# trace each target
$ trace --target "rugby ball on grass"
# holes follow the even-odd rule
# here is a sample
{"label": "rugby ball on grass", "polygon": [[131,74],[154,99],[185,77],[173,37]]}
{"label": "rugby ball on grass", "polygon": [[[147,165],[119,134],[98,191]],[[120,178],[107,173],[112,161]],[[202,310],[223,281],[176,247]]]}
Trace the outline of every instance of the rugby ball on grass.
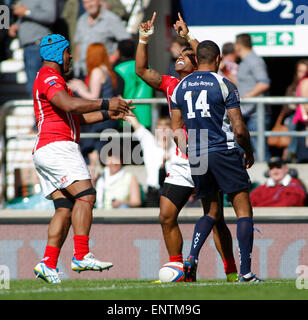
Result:
{"label": "rugby ball on grass", "polygon": [[184,273],[183,264],[178,262],[171,262],[164,264],[160,270],[159,271],[159,280],[161,280],[163,282],[180,282],[184,281]]}

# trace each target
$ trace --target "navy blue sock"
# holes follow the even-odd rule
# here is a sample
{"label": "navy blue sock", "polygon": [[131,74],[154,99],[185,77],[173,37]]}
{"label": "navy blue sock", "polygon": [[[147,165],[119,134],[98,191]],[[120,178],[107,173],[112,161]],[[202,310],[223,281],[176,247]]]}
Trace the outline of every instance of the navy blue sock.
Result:
{"label": "navy blue sock", "polygon": [[237,236],[239,248],[240,264],[240,274],[245,275],[251,272],[251,256],[253,245],[253,221],[251,218],[247,217],[242,217],[244,218],[239,218],[237,222]]}
{"label": "navy blue sock", "polygon": [[214,219],[208,216],[202,216],[196,224],[194,231],[191,248],[190,255],[195,257],[198,258],[200,250],[211,231],[215,223]]}

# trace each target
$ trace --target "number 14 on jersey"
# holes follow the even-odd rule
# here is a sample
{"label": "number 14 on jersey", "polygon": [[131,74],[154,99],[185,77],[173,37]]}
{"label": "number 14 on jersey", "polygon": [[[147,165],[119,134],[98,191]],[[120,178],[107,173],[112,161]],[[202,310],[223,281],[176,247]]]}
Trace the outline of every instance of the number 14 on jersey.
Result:
{"label": "number 14 on jersey", "polygon": [[184,94],[184,99],[187,103],[188,110],[187,117],[188,119],[192,119],[196,117],[196,110],[201,110],[201,114],[200,112],[201,117],[211,117],[211,115],[209,111],[210,107],[208,103],[207,102],[207,90],[202,90],[199,95],[196,101],[195,106],[195,111],[193,110],[192,95],[192,91],[186,91],[185,96]]}

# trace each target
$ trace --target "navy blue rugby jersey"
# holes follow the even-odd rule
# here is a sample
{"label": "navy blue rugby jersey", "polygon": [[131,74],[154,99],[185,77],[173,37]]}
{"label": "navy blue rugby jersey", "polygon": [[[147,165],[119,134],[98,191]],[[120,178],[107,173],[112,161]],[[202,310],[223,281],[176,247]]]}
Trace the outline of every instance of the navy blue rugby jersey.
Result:
{"label": "navy blue rugby jersey", "polygon": [[236,86],[230,81],[214,72],[206,71],[197,71],[184,78],[177,86],[174,90],[171,99],[171,108],[181,110],[182,115],[188,135],[188,146],[189,154],[193,154],[197,155],[215,151],[226,150],[236,148],[234,137],[233,130],[227,115],[227,109],[236,108],[240,108],[240,97]]}

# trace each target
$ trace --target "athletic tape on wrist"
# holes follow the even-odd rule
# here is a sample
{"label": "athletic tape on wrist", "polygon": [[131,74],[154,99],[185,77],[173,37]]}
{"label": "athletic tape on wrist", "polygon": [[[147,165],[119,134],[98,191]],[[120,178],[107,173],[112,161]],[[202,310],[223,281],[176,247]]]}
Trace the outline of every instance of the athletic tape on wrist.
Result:
{"label": "athletic tape on wrist", "polygon": [[148,30],[144,30],[139,28],[139,35],[143,37],[147,37],[147,38],[153,35],[154,31],[154,26],[153,26]]}
{"label": "athletic tape on wrist", "polygon": [[148,44],[148,41],[145,41],[141,39],[139,39],[139,43],[147,45],[145,44]]}
{"label": "athletic tape on wrist", "polygon": [[195,39],[194,35],[190,32],[188,32],[188,34],[186,36],[186,40],[189,42],[193,40],[195,40]]}
{"label": "athletic tape on wrist", "polygon": [[180,31],[178,32],[180,33],[178,33],[180,37],[184,38],[189,42],[193,40],[195,40],[195,38],[193,34],[189,31],[185,36],[182,30]]}

